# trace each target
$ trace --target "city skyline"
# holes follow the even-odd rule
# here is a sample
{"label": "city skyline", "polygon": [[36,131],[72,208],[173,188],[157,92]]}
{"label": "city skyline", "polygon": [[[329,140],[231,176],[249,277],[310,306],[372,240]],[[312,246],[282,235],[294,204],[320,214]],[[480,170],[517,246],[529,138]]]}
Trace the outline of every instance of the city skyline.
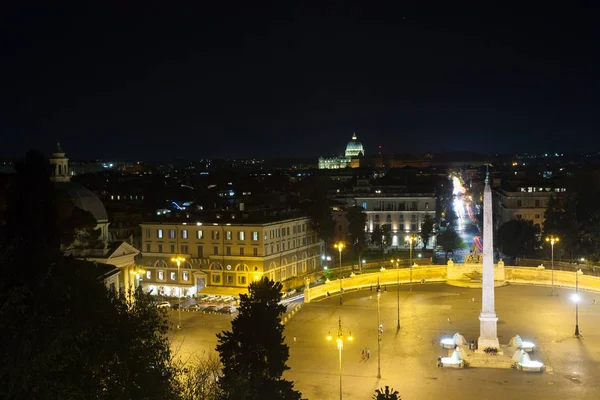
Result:
{"label": "city skyline", "polygon": [[188,9],[152,7],[159,3],[139,9],[132,5],[26,10],[16,5],[5,14],[3,53],[8,61],[1,66],[5,101],[2,130],[6,139],[0,156],[19,156],[30,148],[51,149],[59,140],[69,153],[83,159],[238,158],[317,157],[340,153],[354,131],[371,155],[380,144],[387,153],[456,151],[461,150],[499,153],[594,150],[600,147],[596,133],[597,83],[593,80],[596,55],[593,44],[599,35],[591,14],[582,9],[544,9],[544,16],[530,17],[521,16],[537,10],[521,8],[518,16],[509,10],[479,9],[476,17],[455,16],[457,10],[437,10],[435,17],[410,8],[377,9],[344,5],[320,9],[290,8],[284,5],[249,9],[236,6]]}

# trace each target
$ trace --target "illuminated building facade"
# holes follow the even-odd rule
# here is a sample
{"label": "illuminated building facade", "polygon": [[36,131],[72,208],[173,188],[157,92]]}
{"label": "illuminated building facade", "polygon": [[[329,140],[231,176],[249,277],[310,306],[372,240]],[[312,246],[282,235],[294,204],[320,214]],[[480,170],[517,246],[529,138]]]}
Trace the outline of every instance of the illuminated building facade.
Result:
{"label": "illuminated building facade", "polygon": [[[323,245],[306,217],[283,217],[241,222],[242,218],[218,218],[203,217],[201,222],[186,217],[186,222],[181,221],[147,222],[141,224],[142,236],[143,266],[146,271],[142,285],[153,294],[191,296],[206,287],[247,287],[252,280],[265,276],[275,281],[281,281],[315,271],[320,256],[323,250]],[[181,264],[178,275],[177,265],[170,259],[177,255],[183,257],[187,260]],[[232,221],[225,224],[224,219]]]}
{"label": "illuminated building facade", "polygon": [[344,156],[326,158],[324,157],[320,157],[318,163],[320,169],[337,169],[351,167],[355,164],[357,164],[356,162],[352,163],[353,159],[364,156],[364,149],[361,143],[357,140],[357,136],[354,132],[351,141],[347,144]]}

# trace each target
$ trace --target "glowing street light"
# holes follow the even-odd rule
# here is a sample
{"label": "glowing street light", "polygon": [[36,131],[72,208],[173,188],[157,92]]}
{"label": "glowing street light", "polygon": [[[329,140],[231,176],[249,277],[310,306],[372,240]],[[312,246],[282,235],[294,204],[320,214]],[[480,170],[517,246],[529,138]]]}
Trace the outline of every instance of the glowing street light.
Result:
{"label": "glowing street light", "polygon": [[571,297],[576,307],[576,317],[575,332],[575,336],[579,337],[580,335],[579,325],[578,320],[578,307],[579,303],[581,300],[581,298],[578,292],[578,275],[583,274],[581,270],[579,270],[575,272],[576,278],[576,291]]}
{"label": "glowing street light", "polygon": [[399,275],[399,259],[393,259],[391,260],[392,266],[395,262],[396,263],[397,275],[397,330],[400,330],[400,307],[399,309],[400,303],[400,298],[399,291],[400,293]]}
{"label": "glowing street light", "polygon": [[343,250],[345,246],[343,242],[339,242],[334,245],[335,248],[339,250],[339,277],[338,277],[340,285],[340,305],[343,305],[343,298],[342,277],[342,250]]}
{"label": "glowing street light", "polygon": [[381,354],[380,350],[381,350],[382,331],[382,327],[380,317],[380,305],[381,289],[379,281],[379,277],[378,279],[377,288],[377,304],[378,326],[378,367],[377,378],[381,378]]}
{"label": "glowing street light", "polygon": [[413,234],[405,236],[405,240],[409,243],[410,249],[409,255],[410,269],[410,290],[412,293],[412,272],[413,258],[412,260],[413,250],[414,245],[418,240],[418,236]]}
{"label": "glowing street light", "polygon": [[552,236],[546,237],[545,241],[551,243],[551,269],[552,267],[551,276],[551,283],[552,287],[551,291],[551,295],[554,296],[554,245],[559,242],[559,238],[556,236],[550,235]]}
{"label": "glowing street light", "polygon": [[[181,286],[179,287],[178,304],[178,323],[177,328],[181,330]],[[180,280],[180,266],[182,262],[185,262],[185,258],[180,256],[176,256],[171,258],[171,261],[176,263],[177,264],[178,272],[178,280]]]}
{"label": "glowing street light", "polygon": [[[340,400],[342,400],[342,357],[343,343],[344,337],[343,330],[341,322],[341,317],[338,317],[338,328],[336,341],[339,354],[339,396]],[[353,341],[353,337],[350,330],[348,328],[348,332],[347,341]],[[332,341],[331,330],[326,338],[328,341]]]}

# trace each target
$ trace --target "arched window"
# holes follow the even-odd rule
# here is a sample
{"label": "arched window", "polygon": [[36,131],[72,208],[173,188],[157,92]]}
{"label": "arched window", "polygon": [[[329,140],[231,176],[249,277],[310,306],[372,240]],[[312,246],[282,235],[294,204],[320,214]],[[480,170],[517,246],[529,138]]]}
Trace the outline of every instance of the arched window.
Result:
{"label": "arched window", "polygon": [[190,263],[186,261],[186,263],[185,261],[182,265],[182,267],[185,269],[191,269],[192,267]]}
{"label": "arched window", "polygon": [[158,260],[154,263],[154,267],[157,268],[167,268],[167,263],[163,260]]}
{"label": "arched window", "polygon": [[214,270],[221,271],[223,270],[223,267],[219,264],[217,263],[213,263],[212,265],[211,263],[210,270]]}
{"label": "arched window", "polygon": [[244,264],[241,264],[237,265],[235,270],[241,272],[248,272],[249,270],[248,266]]}

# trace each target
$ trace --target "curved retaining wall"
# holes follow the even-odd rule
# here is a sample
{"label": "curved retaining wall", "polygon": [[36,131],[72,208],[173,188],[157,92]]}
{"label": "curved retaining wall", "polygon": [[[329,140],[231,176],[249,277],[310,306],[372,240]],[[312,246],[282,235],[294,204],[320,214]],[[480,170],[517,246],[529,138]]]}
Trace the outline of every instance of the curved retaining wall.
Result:
{"label": "curved retaining wall", "polygon": [[[379,279],[380,285],[395,285],[399,279],[401,284],[410,283],[410,268],[390,269],[381,272],[357,275],[353,277],[342,279],[342,287],[344,291],[351,291],[376,285]],[[508,267],[504,266],[503,271],[497,271],[502,268],[495,268],[495,279],[517,284],[545,285],[550,286],[552,281],[552,271],[548,269],[540,269],[532,267]],[[413,283],[428,282],[445,282],[449,279],[457,279],[463,275],[458,273],[462,270],[466,273],[473,271],[472,266],[465,266],[456,265],[452,266],[420,266],[412,268],[412,279]],[[331,295],[340,293],[340,280],[334,280],[318,286],[305,290],[304,303],[327,296],[328,291]],[[554,286],[559,287],[575,288],[576,284],[575,272],[554,270]],[[579,275],[578,284],[581,290],[600,291],[600,277],[590,276],[584,273]]]}

